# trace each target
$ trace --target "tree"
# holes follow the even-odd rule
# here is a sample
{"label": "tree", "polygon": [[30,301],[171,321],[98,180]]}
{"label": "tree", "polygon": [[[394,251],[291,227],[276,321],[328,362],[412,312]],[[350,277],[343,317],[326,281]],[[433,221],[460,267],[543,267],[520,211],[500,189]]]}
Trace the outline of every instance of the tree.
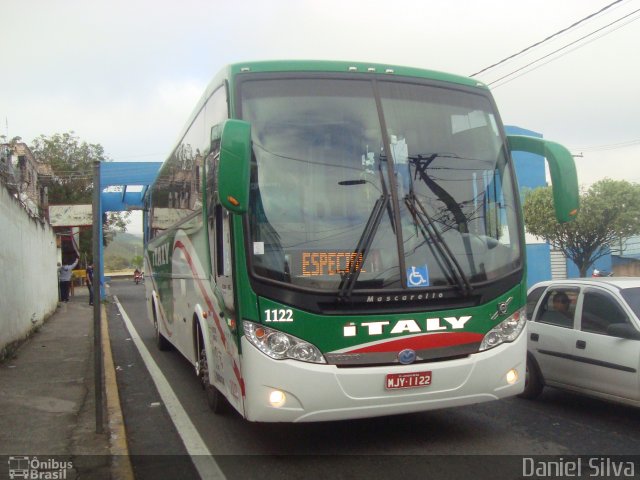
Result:
{"label": "tree", "polygon": [[127,269],[129,268],[129,262],[124,257],[118,256],[105,256],[104,265],[106,271],[115,271]]}
{"label": "tree", "polygon": [[[48,191],[49,204],[91,204],[93,199],[93,161],[111,161],[105,156],[104,149],[100,144],[90,144],[80,140],[72,131],[61,134],[55,134],[49,137],[41,135],[34,140],[30,148],[34,155],[39,161],[50,165],[53,175]],[[110,212],[106,216],[103,226],[105,246],[112,238],[116,231],[124,231],[128,222],[129,212]],[[86,233],[80,237],[87,245],[91,245],[92,234]],[[85,251],[90,252],[91,247]]]}
{"label": "tree", "polygon": [[589,268],[593,265],[595,261],[608,253],[610,247],[615,246],[632,236],[640,234],[640,185],[621,180],[614,180],[606,178],[595,183],[587,190],[582,192],[580,198],[580,210],[574,221],[559,225],[555,217],[551,187],[538,188],[529,192],[525,197],[524,208],[525,225],[528,232],[546,240],[555,248],[561,251],[578,266],[581,277],[585,277]]}
{"label": "tree", "polygon": [[141,255],[137,255],[132,258],[131,263],[133,266],[139,269],[141,269],[143,265],[143,258]]}

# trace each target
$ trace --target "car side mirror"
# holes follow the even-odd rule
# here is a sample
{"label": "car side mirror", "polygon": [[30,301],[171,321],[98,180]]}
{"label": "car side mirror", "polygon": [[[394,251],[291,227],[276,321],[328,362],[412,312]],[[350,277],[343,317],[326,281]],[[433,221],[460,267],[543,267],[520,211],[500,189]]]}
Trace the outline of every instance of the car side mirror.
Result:
{"label": "car side mirror", "polygon": [[575,163],[571,154],[565,147],[557,143],[535,137],[516,135],[508,135],[507,140],[510,150],[527,152],[545,157],[548,164],[551,177],[555,211],[558,222],[563,223],[573,220],[577,215],[579,207],[579,190]]}
{"label": "car side mirror", "polygon": [[608,326],[607,331],[607,335],[632,340],[640,340],[640,332],[631,325],[627,323],[616,323]]}

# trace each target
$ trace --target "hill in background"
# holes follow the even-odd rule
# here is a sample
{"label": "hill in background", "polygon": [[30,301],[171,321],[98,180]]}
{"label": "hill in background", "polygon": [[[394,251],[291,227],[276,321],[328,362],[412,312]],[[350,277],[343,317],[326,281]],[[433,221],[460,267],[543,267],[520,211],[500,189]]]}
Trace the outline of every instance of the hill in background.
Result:
{"label": "hill in background", "polygon": [[135,258],[143,256],[143,239],[142,235],[137,235],[124,232],[118,232],[104,250],[104,267],[106,272],[131,268],[135,268],[133,264]]}

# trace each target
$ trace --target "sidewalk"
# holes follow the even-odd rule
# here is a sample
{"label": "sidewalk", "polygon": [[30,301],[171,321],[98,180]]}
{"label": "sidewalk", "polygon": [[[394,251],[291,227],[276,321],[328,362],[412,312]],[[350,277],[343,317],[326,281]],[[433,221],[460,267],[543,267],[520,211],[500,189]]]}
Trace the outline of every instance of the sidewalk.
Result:
{"label": "sidewalk", "polygon": [[[71,463],[73,473],[67,472],[66,478],[116,479],[127,477],[132,478],[114,374],[106,328],[105,309],[102,310],[103,328],[103,353],[105,377],[103,394],[104,412],[104,433],[96,434],[93,350],[93,307],[88,305],[88,292],[86,288],[75,288],[75,294],[68,303],[60,303],[56,311],[17,351],[13,357],[0,364],[0,456],[38,457],[40,463],[51,457]],[[0,478],[9,473],[6,463],[0,466]]]}

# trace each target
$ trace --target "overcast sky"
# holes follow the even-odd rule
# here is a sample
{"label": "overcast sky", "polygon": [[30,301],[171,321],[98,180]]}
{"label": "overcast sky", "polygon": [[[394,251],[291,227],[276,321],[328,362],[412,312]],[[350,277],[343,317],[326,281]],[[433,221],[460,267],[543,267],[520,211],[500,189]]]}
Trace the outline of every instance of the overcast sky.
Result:
{"label": "overcast sky", "polygon": [[[323,59],[365,61],[418,67],[470,75],[557,32],[610,4],[614,0],[392,0],[179,0],[109,0],[2,0],[0,7],[0,122],[0,135],[19,136],[28,144],[40,134],[50,135],[73,130],[84,141],[101,144],[113,161],[163,161],[208,81],[225,64],[251,60],[280,59]],[[640,181],[640,0],[624,0],[584,23],[521,56],[475,77],[488,84],[543,57],[549,56],[490,86],[505,124],[522,126],[566,145],[577,157],[579,182],[586,186],[604,177]]]}

